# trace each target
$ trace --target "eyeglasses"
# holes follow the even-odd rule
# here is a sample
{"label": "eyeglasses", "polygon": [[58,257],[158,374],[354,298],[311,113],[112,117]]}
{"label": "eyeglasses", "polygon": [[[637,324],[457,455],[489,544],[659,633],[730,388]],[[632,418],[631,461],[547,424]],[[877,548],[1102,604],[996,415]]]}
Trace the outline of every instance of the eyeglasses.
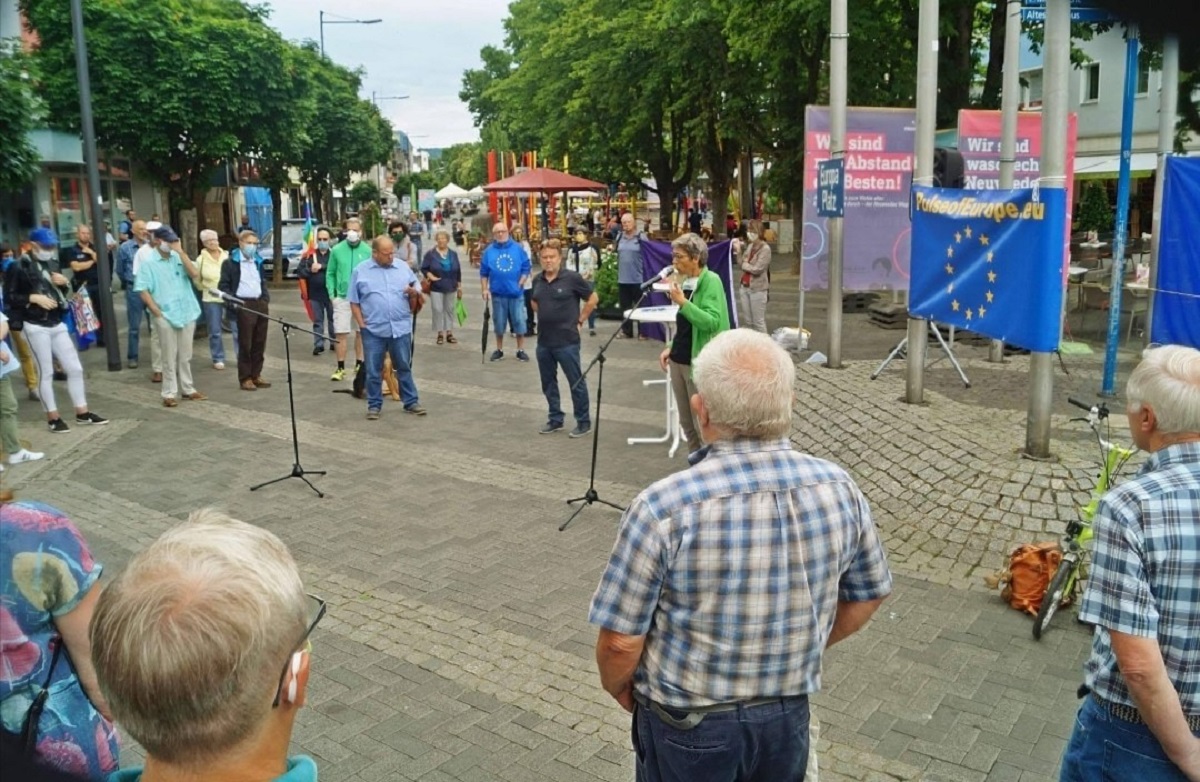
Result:
{"label": "eyeglasses", "polygon": [[307,646],[306,650],[311,649],[310,635],[326,613],[327,605],[324,600],[311,594],[307,594],[309,616],[311,617],[304,633],[288,656],[280,675],[276,693],[272,703],[272,707],[278,707],[281,699],[283,684],[290,666],[291,658],[295,651]]}

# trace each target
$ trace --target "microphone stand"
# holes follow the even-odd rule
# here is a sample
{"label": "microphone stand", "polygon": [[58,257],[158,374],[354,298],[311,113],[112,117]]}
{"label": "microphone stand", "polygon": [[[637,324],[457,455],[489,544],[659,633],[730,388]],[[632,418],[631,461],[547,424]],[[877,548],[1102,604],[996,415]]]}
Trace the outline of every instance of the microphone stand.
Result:
{"label": "microphone stand", "polygon": [[608,339],[599,349],[597,353],[576,383],[570,387],[572,391],[578,384],[586,382],[587,376],[595,365],[599,365],[591,459],[589,485],[584,495],[566,501],[568,505],[582,503],[558,529],[560,532],[565,530],[585,508],[595,503],[599,503],[623,512],[627,509],[601,498],[595,487],[596,470],[598,458],[598,448],[600,429],[604,363],[606,359],[605,353],[625,324],[631,320],[633,312],[639,308],[652,289],[652,284],[662,280],[653,280],[651,285],[646,287],[637,301]]}
{"label": "microphone stand", "polygon": [[331,343],[336,343],[336,339],[317,334],[313,331],[301,328],[289,322],[243,306],[243,302],[232,297],[221,296],[223,300],[237,311],[249,312],[262,319],[278,323],[282,330],[285,345],[286,377],[288,392],[291,429],[294,460],[291,471],[286,475],[251,486],[249,491],[255,491],[261,488],[292,478],[299,478],[321,498],[326,496],[305,476],[312,475],[327,475],[325,470],[307,470],[301,466],[293,383],[292,365],[290,353],[290,335],[292,331],[308,334]]}

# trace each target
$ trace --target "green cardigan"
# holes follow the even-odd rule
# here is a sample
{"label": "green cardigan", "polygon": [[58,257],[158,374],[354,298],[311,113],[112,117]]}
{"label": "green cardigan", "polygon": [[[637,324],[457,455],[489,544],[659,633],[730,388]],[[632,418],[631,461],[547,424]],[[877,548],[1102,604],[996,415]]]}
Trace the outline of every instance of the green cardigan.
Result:
{"label": "green cardigan", "polygon": [[719,276],[706,268],[702,271],[690,301],[681,306],[679,312],[692,325],[692,335],[691,356],[693,361],[707,343],[718,334],[730,328],[728,309],[724,290]]}

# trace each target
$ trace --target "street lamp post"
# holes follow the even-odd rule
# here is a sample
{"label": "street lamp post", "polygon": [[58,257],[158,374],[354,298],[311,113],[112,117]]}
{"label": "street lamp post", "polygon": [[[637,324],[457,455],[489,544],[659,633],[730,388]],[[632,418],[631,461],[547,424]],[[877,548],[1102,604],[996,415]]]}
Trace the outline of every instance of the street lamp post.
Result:
{"label": "street lamp post", "polygon": [[[320,53],[324,57],[324,26],[327,24],[374,24],[382,22],[380,18],[366,20],[354,19],[339,16],[335,14],[329,14],[322,10],[319,13],[320,43]],[[338,18],[327,20],[326,15],[339,17]]]}

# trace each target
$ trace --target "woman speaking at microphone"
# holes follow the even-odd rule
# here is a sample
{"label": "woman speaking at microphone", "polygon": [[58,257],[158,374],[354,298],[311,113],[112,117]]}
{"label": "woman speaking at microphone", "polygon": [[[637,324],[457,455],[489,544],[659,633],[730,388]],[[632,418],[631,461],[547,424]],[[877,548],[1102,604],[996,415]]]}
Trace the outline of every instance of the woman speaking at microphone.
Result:
{"label": "woman speaking at microphone", "polygon": [[677,277],[670,282],[669,293],[672,303],[679,306],[674,339],[660,355],[660,366],[668,374],[678,410],[680,424],[687,441],[689,454],[699,450],[703,444],[691,410],[690,400],[695,391],[691,375],[692,361],[712,338],[730,327],[725,293],[719,275],[707,269],[708,248],[704,241],[695,233],[685,233],[672,242],[672,263]]}

